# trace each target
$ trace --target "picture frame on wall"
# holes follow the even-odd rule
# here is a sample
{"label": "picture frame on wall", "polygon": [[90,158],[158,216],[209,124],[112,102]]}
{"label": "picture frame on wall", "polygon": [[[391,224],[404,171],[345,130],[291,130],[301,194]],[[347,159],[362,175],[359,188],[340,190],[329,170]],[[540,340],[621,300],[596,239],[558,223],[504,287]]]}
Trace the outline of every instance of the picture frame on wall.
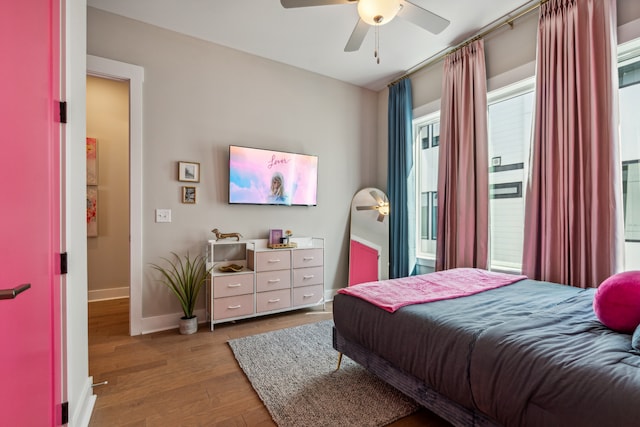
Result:
{"label": "picture frame on wall", "polygon": [[283,230],[281,229],[270,229],[269,234],[269,245],[274,245],[279,244],[281,243],[281,239],[283,236]]}
{"label": "picture frame on wall", "polygon": [[87,190],[86,199],[86,210],[87,232],[87,237],[98,237],[98,187],[94,185],[86,186]]}
{"label": "picture frame on wall", "polygon": [[190,186],[183,186],[182,189],[182,203],[189,204],[195,204],[196,202],[196,187]]}
{"label": "picture frame on wall", "polygon": [[86,210],[87,232],[87,237],[98,237],[98,144],[96,138],[86,137]]}
{"label": "picture frame on wall", "polygon": [[88,137],[86,139],[86,185],[98,185],[98,150],[97,139]]}
{"label": "picture frame on wall", "polygon": [[194,162],[178,161],[178,180],[184,182],[200,182],[200,163]]}

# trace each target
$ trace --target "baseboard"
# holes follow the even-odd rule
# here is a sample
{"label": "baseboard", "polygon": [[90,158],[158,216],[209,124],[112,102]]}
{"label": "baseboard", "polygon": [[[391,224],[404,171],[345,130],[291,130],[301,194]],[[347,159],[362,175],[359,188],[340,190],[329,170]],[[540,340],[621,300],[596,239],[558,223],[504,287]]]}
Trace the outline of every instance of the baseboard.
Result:
{"label": "baseboard", "polygon": [[130,292],[129,287],[121,287],[119,288],[115,288],[96,290],[92,290],[88,291],[88,302],[92,302],[97,301],[114,299],[125,298],[129,297]]}
{"label": "baseboard", "polygon": [[84,385],[78,402],[71,402],[70,408],[74,408],[70,418],[69,426],[74,427],[87,427],[89,424],[93,409],[94,408],[97,396],[93,394],[92,385],[93,381],[93,377],[88,377]]}
{"label": "baseboard", "polygon": [[[172,329],[176,329],[179,327],[178,322],[183,313],[173,313],[164,315],[142,318],[141,320],[142,326],[141,334],[148,334]],[[201,309],[194,312],[198,318],[199,324],[208,323],[206,310]],[[325,301],[328,302],[332,301],[338,290],[331,289],[324,292]]]}
{"label": "baseboard", "polygon": [[[179,328],[179,320],[183,315],[183,313],[175,313],[171,314],[142,318],[142,334],[147,334],[167,330]],[[207,323],[207,315],[205,309],[195,310],[194,314],[198,317],[198,323],[200,324]]]}
{"label": "baseboard", "polygon": [[333,297],[336,295],[338,290],[336,289],[328,289],[330,290],[325,289],[324,294],[324,300],[327,302],[333,301]]}

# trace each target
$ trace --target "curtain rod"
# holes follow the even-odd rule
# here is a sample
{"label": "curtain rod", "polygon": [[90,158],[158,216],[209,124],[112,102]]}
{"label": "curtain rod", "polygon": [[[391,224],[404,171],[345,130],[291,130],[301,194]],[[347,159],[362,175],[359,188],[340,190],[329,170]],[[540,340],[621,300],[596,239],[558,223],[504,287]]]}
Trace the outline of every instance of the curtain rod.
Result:
{"label": "curtain rod", "polygon": [[389,87],[425,68],[433,64],[438,62],[448,55],[476,40],[480,39],[497,30],[507,25],[513,29],[514,21],[528,14],[537,9],[549,0],[542,0],[527,8],[514,16],[508,18],[469,38],[452,48],[447,48],[442,50],[433,56],[418,64],[409,69],[404,75],[394,80],[386,86]]}

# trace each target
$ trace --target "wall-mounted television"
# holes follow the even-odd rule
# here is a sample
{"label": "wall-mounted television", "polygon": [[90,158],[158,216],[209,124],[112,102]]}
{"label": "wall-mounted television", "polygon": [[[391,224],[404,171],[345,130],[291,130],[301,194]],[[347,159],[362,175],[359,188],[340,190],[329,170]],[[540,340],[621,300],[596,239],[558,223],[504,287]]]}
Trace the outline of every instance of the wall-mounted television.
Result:
{"label": "wall-mounted television", "polygon": [[318,166],[318,157],[314,155],[309,155],[229,145],[229,204],[256,204],[317,206]]}

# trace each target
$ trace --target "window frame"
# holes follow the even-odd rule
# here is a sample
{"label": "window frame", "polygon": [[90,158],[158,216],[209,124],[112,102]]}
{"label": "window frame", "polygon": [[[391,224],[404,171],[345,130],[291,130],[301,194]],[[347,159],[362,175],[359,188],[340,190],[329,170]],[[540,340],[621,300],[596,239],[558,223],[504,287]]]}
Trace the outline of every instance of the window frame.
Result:
{"label": "window frame", "polygon": [[[533,103],[533,114],[535,114],[535,84],[536,80],[535,76],[530,76],[519,81],[493,90],[487,94],[487,114],[488,138],[490,138],[490,129],[489,110],[492,105],[507,101],[516,97],[525,95],[533,92],[534,96]],[[495,264],[492,256],[493,252],[491,246],[492,235],[491,220],[491,212],[489,212],[488,231],[489,240],[488,263],[489,270],[494,271],[513,273],[519,273],[522,268],[521,262],[519,266],[502,264]],[[523,163],[523,179],[519,190],[519,194],[523,199],[523,204],[525,196],[524,191],[526,189],[529,166],[530,150],[525,155]],[[489,206],[491,206],[492,192],[492,186],[497,184],[489,184]],[[531,130],[531,140],[533,137],[533,127],[534,123],[532,117]],[[491,159],[489,159],[489,171],[493,168],[491,165]],[[488,145],[492,142],[488,140]]]}
{"label": "window frame", "polygon": [[[636,248],[640,247],[640,240],[627,237],[626,208],[627,199],[625,194],[627,190],[624,180],[625,170],[625,166],[628,169],[631,164],[637,164],[640,159],[624,160],[623,155],[620,157],[621,167],[620,176],[623,182],[622,183],[623,192],[622,196],[623,210],[623,231],[625,250],[625,268],[638,268],[637,263],[632,265],[631,260],[636,257],[628,255],[638,253]],[[621,68],[634,63],[640,63],[640,38],[618,45],[618,54],[617,69],[619,73]],[[630,84],[626,84],[622,86],[618,84],[619,91],[627,87],[639,84],[638,82]],[[622,151],[622,132],[620,132],[620,136],[621,152]]]}
{"label": "window frame", "polygon": [[[415,234],[416,262],[420,265],[432,268],[435,267],[435,253],[431,254],[427,253],[421,251],[422,231],[422,225],[423,221],[422,214],[423,205],[422,200],[423,194],[420,184],[422,165],[422,159],[421,152],[423,149],[423,141],[420,135],[420,129],[440,122],[440,110],[438,101],[438,109],[413,120],[412,123],[412,128],[414,144],[414,157],[416,160],[416,171],[415,200],[419,203],[416,203],[416,230],[418,230]],[[426,191],[424,194],[427,199],[427,210],[433,209],[433,191]],[[426,240],[435,240],[435,236],[431,236],[433,229],[433,224],[427,221],[427,235],[429,236]],[[431,131],[429,131],[429,146],[424,149],[439,148],[439,139],[437,145],[431,145]]]}
{"label": "window frame", "polygon": [[[428,267],[435,267],[435,254],[421,252],[422,230],[423,221],[422,214],[423,205],[422,202],[423,194],[428,194],[429,200],[428,207],[432,208],[433,204],[432,200],[433,196],[432,192],[423,192],[419,182],[422,165],[421,151],[423,148],[423,143],[419,132],[423,127],[431,125],[435,123],[440,123],[440,110],[438,110],[414,119],[412,125],[414,140],[414,154],[417,161],[416,186],[416,200],[420,202],[416,204],[417,208],[416,215],[417,220],[416,225],[418,231],[415,236],[416,257],[419,264]],[[493,90],[487,94],[487,111],[492,104],[501,102],[529,92],[535,91],[535,76],[531,76],[516,82]],[[515,270],[504,266],[495,266],[496,270],[514,271]],[[433,224],[428,222],[428,235],[432,237]],[[494,269],[490,258],[489,260],[489,268]],[[527,169],[525,164],[524,176],[526,177]],[[522,182],[522,189],[524,189],[526,184]],[[489,224],[489,233],[491,233],[490,222]],[[434,148],[430,143],[428,148]]]}

